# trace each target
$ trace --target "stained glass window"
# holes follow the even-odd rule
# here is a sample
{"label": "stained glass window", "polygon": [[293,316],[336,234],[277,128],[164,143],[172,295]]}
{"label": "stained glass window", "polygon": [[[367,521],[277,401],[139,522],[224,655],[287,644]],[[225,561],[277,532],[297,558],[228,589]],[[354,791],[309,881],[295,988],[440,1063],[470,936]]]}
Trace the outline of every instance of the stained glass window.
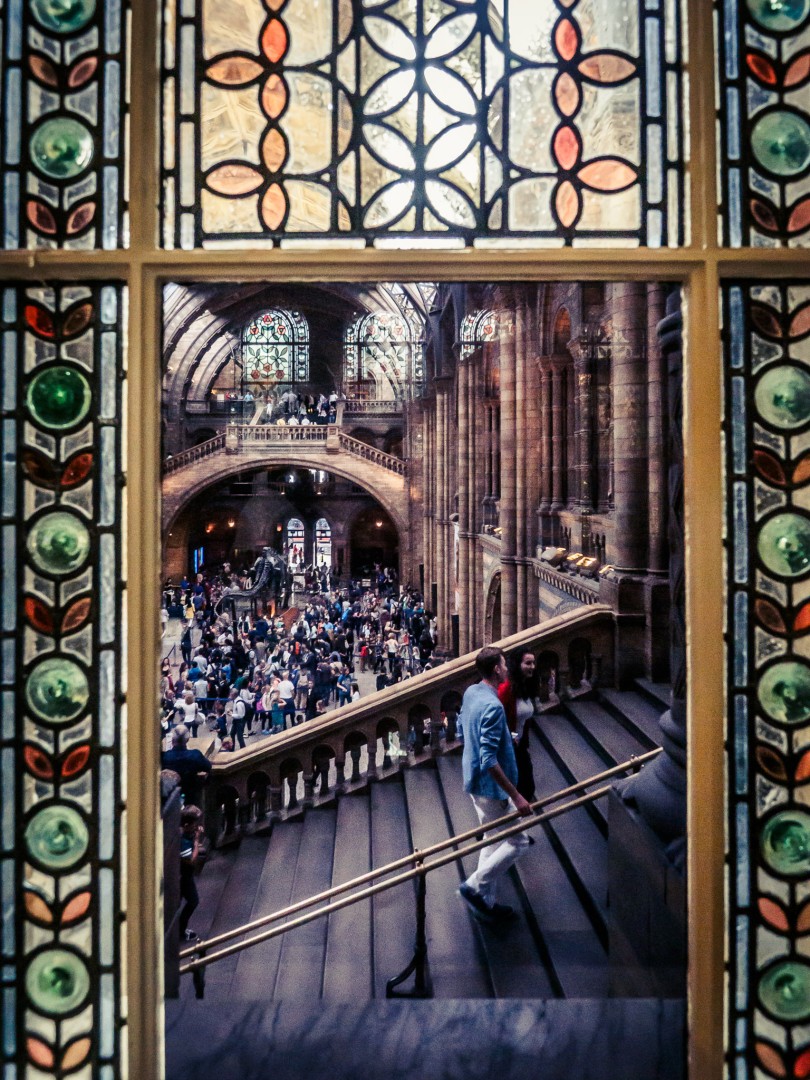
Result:
{"label": "stained glass window", "polygon": [[722,169],[720,234],[722,243],[729,246],[806,246],[810,240],[810,5],[806,0],[717,0],[717,17],[723,30],[718,35],[718,81],[720,85],[720,149]]}
{"label": "stained glass window", "polygon": [[263,384],[292,383],[306,381],[309,376],[309,334],[307,322],[301,314],[294,311],[270,310],[259,314],[245,326],[242,337],[243,379],[249,384]]}
{"label": "stained glass window", "polygon": [[489,310],[467,314],[462,322],[460,333],[461,348],[460,353],[462,360],[467,357],[485,342],[496,339],[498,334],[498,315],[493,311]]}
{"label": "stained glass window", "polygon": [[769,1077],[800,1076],[809,1069],[805,1027],[810,1017],[810,963],[804,950],[810,912],[807,883],[810,872],[810,814],[806,805],[810,763],[810,666],[807,659],[807,634],[810,627],[810,522],[807,493],[810,476],[810,285],[810,281],[777,285],[757,283],[731,284],[725,289],[728,633],[729,775],[728,876],[731,998],[729,1004],[731,1074],[748,1077],[754,1063]]}
{"label": "stained glass window", "polygon": [[0,230],[3,248],[113,249],[128,245],[127,181],[124,169],[127,144],[126,49],[127,3],[105,4],[89,0],[31,0],[26,4],[7,2],[0,5],[0,36],[3,40],[4,71],[0,104],[0,131],[4,132],[0,208]]}
{"label": "stained glass window", "polygon": [[424,378],[424,345],[419,330],[400,315],[371,313],[357,318],[346,331],[344,374],[347,398],[368,397],[381,400],[401,399],[416,389]]}
{"label": "stained glass window", "polygon": [[290,518],[287,524],[287,555],[288,565],[293,568],[298,568],[304,564],[305,538],[305,532],[304,523],[298,518]]}
{"label": "stained glass window", "polygon": [[163,57],[163,243],[167,248],[275,244],[283,238],[345,238],[355,243],[447,241],[466,246],[522,237],[553,245],[611,240],[617,244],[677,245],[684,242],[684,137],[682,127],[679,6],[675,0],[435,0],[377,0],[358,6],[347,0],[207,0],[191,5],[164,4]]}
{"label": "stained glass window", "polygon": [[325,566],[331,569],[332,561],[332,549],[331,528],[326,518],[320,518],[316,521],[315,528],[315,539],[314,564],[316,567]]}
{"label": "stained glass window", "polygon": [[122,434],[124,290],[118,286],[63,283],[52,287],[7,285],[0,290],[3,343],[2,622],[2,727],[0,736],[3,812],[0,851],[3,923],[4,1076],[17,1075],[13,1061],[38,1068],[38,1075],[64,1075],[92,1065],[92,1076],[121,1076],[122,1043],[120,926],[124,893],[121,747],[126,737],[122,706],[125,677],[122,643]]}

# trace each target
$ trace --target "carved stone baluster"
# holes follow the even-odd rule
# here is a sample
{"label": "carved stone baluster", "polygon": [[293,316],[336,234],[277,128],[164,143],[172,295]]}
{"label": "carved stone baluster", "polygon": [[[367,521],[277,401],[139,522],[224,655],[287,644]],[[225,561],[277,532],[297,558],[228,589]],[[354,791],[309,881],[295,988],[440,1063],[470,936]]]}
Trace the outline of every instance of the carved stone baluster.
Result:
{"label": "carved stone baluster", "polygon": [[304,773],[304,793],[303,804],[304,808],[311,808],[314,804],[314,795],[315,773],[313,772],[308,774]]}
{"label": "carved stone baluster", "polygon": [[346,790],[347,786],[345,776],[345,758],[335,758],[336,776],[336,792],[340,793]]}
{"label": "carved stone baluster", "polygon": [[362,747],[357,746],[350,749],[350,755],[352,763],[352,771],[350,779],[351,784],[360,781],[361,777],[360,764],[362,751]]}
{"label": "carved stone baluster", "polygon": [[289,776],[287,780],[289,790],[288,809],[291,810],[298,808],[297,788],[298,784],[298,774],[296,773]]}

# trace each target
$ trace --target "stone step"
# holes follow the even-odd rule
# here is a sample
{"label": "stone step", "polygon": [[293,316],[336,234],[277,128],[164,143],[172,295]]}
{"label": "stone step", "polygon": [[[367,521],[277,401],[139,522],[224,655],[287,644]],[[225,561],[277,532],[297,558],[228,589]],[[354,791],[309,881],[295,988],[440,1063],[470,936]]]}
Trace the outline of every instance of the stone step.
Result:
{"label": "stone step", "polygon": [[[327,924],[327,944],[322,997],[331,1002],[355,1002],[360,994],[371,997],[373,989],[371,898],[351,905],[330,915]],[[371,824],[369,795],[367,791],[343,797],[338,801],[332,885],[342,884],[371,870]]]}
{"label": "stone step", "polygon": [[[385,999],[386,982],[405,968],[413,955],[415,921],[415,885],[410,881],[375,895],[372,900],[373,936],[373,997]],[[413,849],[408,818],[404,787],[400,776],[396,775],[384,781],[370,785],[370,810],[373,827],[371,837],[373,867],[380,867],[409,854]]]}
{"label": "stone step", "polygon": [[[267,998],[310,1003],[321,996],[322,990],[327,928],[327,918],[321,918],[283,935],[277,976],[274,986],[267,984]],[[297,860],[294,869],[294,881],[291,898],[292,902],[309,897],[328,888],[332,881],[337,812],[334,808],[320,808],[306,813]],[[293,867],[285,867],[282,872],[293,873]]]}
{"label": "stone step", "polygon": [[[542,825],[551,848],[564,871],[602,947],[607,949],[607,840],[604,807],[593,815],[593,805],[572,810]],[[545,714],[540,724],[547,728],[542,737],[533,729],[530,735],[530,746],[538,798],[554,793],[572,784],[572,770],[565,765],[563,771],[557,764],[555,758],[559,751],[549,739],[547,720],[550,714]],[[584,769],[580,764],[575,766],[576,779],[583,779],[599,770],[599,766]],[[569,750],[575,755],[576,745],[569,732]],[[570,722],[559,716],[561,722],[571,728]]]}
{"label": "stone step", "polygon": [[661,745],[660,717],[668,706],[664,706],[657,700],[651,700],[643,694],[632,691],[621,691],[610,689],[600,689],[599,698],[605,709],[621,723],[643,743],[648,750]]}
{"label": "stone step", "polygon": [[[461,899],[456,900],[460,909],[456,918],[465,917],[471,921],[487,961],[491,981],[497,998],[558,997],[558,988],[548,970],[548,957],[542,940],[537,937],[537,926],[533,911],[526,909],[525,894],[514,875],[510,873],[502,881],[499,902],[511,904],[520,914],[517,920],[500,928],[486,926],[477,921]],[[464,790],[460,755],[440,757],[437,763],[452,834],[457,834],[477,826],[478,820],[471,798]],[[465,858],[462,877],[474,871],[478,861],[478,855]],[[529,857],[530,847],[517,863],[518,867]],[[541,833],[538,826],[531,833]],[[429,876],[429,887],[434,874]]]}
{"label": "stone step", "polygon": [[[303,829],[300,824],[280,823],[274,826],[272,836],[266,847],[266,855],[259,880],[253,886],[255,898],[250,918],[252,920],[284,908],[291,902],[295,869],[303,836]],[[233,996],[241,1000],[267,1000],[277,977],[283,937],[278,937],[247,949],[239,955],[231,989]],[[246,889],[251,888],[251,882],[236,883]]]}
{"label": "stone step", "polygon": [[660,712],[663,712],[670,708],[671,700],[671,685],[666,683],[657,683],[642,677],[635,678],[635,684],[644,697],[660,708]]}
{"label": "stone step", "polygon": [[[428,874],[427,887],[426,921],[430,970],[435,998],[452,998],[461,996],[475,998],[496,996],[486,965],[481,963],[481,944],[477,929],[456,892],[462,878],[456,863],[452,863]],[[450,834],[438,773],[433,767],[425,767],[408,769],[403,775],[410,826],[415,851],[447,839]],[[415,928],[415,907],[410,917],[411,937]]]}
{"label": "stone step", "polygon": [[645,736],[643,740],[629,731],[599,703],[594,701],[571,701],[565,703],[564,710],[579,727],[587,743],[603,758],[606,767],[623,762],[650,749]]}

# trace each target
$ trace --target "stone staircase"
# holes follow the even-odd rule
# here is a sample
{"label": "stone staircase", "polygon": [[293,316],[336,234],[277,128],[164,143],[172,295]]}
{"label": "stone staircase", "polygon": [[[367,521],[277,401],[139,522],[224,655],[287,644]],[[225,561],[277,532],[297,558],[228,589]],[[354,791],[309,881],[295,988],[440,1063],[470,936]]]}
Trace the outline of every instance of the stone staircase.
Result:
{"label": "stone staircase", "polygon": [[[435,1000],[602,998],[610,995],[607,807],[604,798],[534,828],[535,842],[509,875],[501,899],[517,909],[521,917],[502,931],[475,922],[456,892],[460,881],[472,870],[476,855],[429,873],[427,880],[427,931],[430,972]],[[191,923],[202,939],[214,936],[477,825],[472,803],[462,789],[460,746],[448,752],[379,775],[376,781],[331,797],[285,820],[269,820],[236,844],[214,851],[197,883],[202,901]],[[207,967],[204,1010],[223,1002],[322,1002],[326,1005],[385,999],[385,982],[404,968],[412,954],[415,924],[415,886],[409,881]],[[667,688],[638,682],[631,691],[600,690],[563,702],[533,719],[529,740],[539,798],[657,746],[657,717],[665,709]],[[190,977],[181,981],[181,998],[194,997]]]}

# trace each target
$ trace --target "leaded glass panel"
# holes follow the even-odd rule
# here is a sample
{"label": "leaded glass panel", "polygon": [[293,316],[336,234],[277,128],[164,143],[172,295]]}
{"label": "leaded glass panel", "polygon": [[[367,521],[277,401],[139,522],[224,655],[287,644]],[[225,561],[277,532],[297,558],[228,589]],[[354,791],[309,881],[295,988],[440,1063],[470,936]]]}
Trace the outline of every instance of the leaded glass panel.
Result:
{"label": "leaded glass panel", "polygon": [[165,247],[254,246],[295,238],[342,239],[352,245],[441,241],[457,245],[499,243],[518,236],[553,245],[611,241],[621,245],[676,245],[684,243],[684,171],[678,5],[657,0],[379,0],[358,5],[345,0],[226,0],[203,0],[197,5],[164,4],[163,55],[163,243]]}
{"label": "leaded glass panel", "polygon": [[3,43],[4,67],[0,89],[0,130],[3,134],[0,230],[4,249],[33,248],[112,249],[128,246],[127,135],[127,54],[128,2],[98,3],[94,0],[6,0],[0,3],[0,38]]}
{"label": "leaded glass panel", "polygon": [[344,377],[347,397],[369,397],[379,400],[403,399],[418,387],[424,378],[424,345],[420,328],[399,315],[373,313],[358,317],[346,330]]}
{"label": "leaded glass panel", "polygon": [[273,310],[260,313],[245,326],[242,338],[242,362],[244,379],[247,385],[275,385],[279,383],[305,382],[309,376],[309,333],[306,321],[300,313],[292,311]]}
{"label": "leaded glass panel", "polygon": [[728,1001],[730,1071],[733,1076],[800,1076],[808,1070],[807,1025],[810,1020],[810,968],[806,948],[810,859],[810,814],[807,809],[810,721],[810,467],[810,280],[779,284],[749,283],[730,284],[724,294],[726,357],[726,426],[728,712],[727,933],[731,997]]}
{"label": "leaded glass panel", "polygon": [[802,0],[717,0],[715,13],[718,24],[719,152],[721,156],[720,227],[721,243],[728,246],[807,246],[810,236],[810,4]]}
{"label": "leaded glass panel", "polygon": [[121,1075],[123,1027],[121,934],[124,888],[122,849],[125,833],[122,747],[127,736],[122,712],[125,687],[122,610],[123,340],[126,294],[119,285],[63,284],[49,286],[5,285],[0,292],[3,351],[2,412],[3,464],[0,527],[2,534],[2,725],[0,747],[4,815],[0,847],[3,923],[3,1013],[8,1018],[2,1052],[6,1075],[83,1076]]}
{"label": "leaded glass panel", "polygon": [[470,313],[466,315],[462,323],[460,334],[461,347],[460,354],[462,360],[467,358],[473,351],[485,342],[497,339],[498,335],[499,319],[497,313],[491,310]]}

